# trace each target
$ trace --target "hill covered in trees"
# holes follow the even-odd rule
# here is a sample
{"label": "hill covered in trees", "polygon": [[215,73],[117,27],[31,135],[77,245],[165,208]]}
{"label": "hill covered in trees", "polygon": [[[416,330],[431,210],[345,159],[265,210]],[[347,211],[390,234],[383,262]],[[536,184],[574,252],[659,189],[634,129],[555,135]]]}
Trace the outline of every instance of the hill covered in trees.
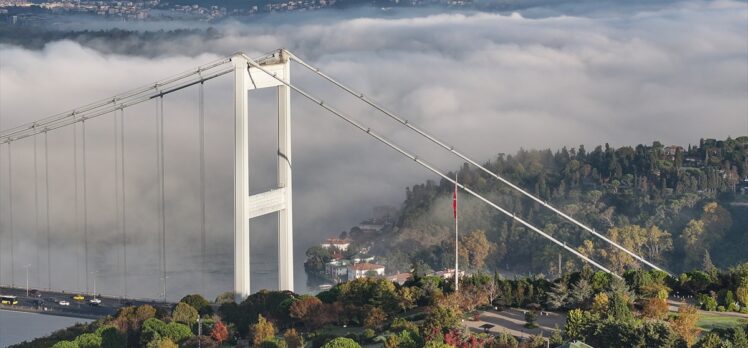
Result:
{"label": "hill covered in trees", "polygon": [[[651,144],[615,148],[606,144],[590,151],[583,146],[556,150],[521,150],[513,155],[500,154],[485,164],[487,168],[513,182],[631,250],[636,252],[672,272],[679,272],[713,262],[723,268],[748,260],[748,238],[748,136],[721,140],[703,139],[695,146],[666,146],[656,141]],[[579,269],[580,263],[559,247],[466,194],[462,194],[460,200],[461,262],[473,270],[510,270],[558,275],[558,256],[561,252],[563,272]],[[407,188],[406,197],[396,223],[377,237],[357,240],[355,232],[348,234],[359,244],[373,244],[372,251],[386,256],[388,270],[407,270],[414,262],[435,269],[447,268],[454,263],[453,221],[451,212],[452,184],[445,180],[438,182],[430,181]],[[639,266],[635,260],[535,202],[521,195],[478,169],[465,165],[456,173],[461,182],[548,233],[620,273]]]}

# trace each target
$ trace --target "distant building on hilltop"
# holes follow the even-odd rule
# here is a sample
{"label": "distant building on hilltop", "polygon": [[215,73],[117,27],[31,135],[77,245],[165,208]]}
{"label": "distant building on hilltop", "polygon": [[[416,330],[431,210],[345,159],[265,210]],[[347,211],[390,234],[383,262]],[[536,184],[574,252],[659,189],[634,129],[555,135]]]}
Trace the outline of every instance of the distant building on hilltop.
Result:
{"label": "distant building on hilltop", "polygon": [[347,251],[351,241],[348,239],[344,239],[330,238],[325,241],[326,242],[321,244],[321,247],[325,248],[329,248],[333,247],[343,251]]}

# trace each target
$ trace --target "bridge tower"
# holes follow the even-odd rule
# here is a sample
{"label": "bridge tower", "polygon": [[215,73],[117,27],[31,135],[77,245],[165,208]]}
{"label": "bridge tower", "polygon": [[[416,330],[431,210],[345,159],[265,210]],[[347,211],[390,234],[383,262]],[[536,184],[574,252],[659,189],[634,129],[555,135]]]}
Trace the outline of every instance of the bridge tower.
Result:
{"label": "bridge tower", "polygon": [[[249,219],[278,211],[278,255],[279,289],[293,291],[293,232],[292,209],[292,172],[290,88],[271,76],[256,68],[249,66],[247,58],[241,54],[236,54],[232,58],[235,82],[235,167],[234,178],[235,182],[234,261],[234,291],[238,299],[242,300],[250,295],[250,242]],[[248,92],[255,89],[277,87],[278,118],[277,188],[258,194],[249,196],[249,176],[248,119],[249,113]],[[290,65],[289,58],[283,49],[270,56],[258,61],[262,67],[286,82],[290,83]]]}

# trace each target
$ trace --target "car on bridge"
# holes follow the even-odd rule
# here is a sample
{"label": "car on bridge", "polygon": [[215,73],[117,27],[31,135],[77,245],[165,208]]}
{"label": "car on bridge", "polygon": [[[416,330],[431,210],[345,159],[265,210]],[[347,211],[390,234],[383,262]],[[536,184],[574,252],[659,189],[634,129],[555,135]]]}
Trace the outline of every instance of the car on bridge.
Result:
{"label": "car on bridge", "polygon": [[70,304],[70,302],[65,300],[62,300],[57,303],[61,306],[69,306]]}
{"label": "car on bridge", "polygon": [[73,300],[77,301],[81,302],[79,301],[84,301],[85,299],[86,298],[82,295],[78,294],[72,297]]}
{"label": "car on bridge", "polygon": [[94,298],[88,301],[91,306],[97,306],[101,305],[102,301],[100,299]]}

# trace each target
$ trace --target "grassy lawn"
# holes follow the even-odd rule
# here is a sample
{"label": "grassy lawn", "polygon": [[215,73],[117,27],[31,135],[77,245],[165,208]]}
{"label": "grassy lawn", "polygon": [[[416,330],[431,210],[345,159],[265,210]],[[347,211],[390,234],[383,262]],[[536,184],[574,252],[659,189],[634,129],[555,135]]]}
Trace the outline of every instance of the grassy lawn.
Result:
{"label": "grassy lawn", "polygon": [[748,320],[743,318],[728,316],[720,315],[719,313],[701,314],[697,323],[697,326],[705,330],[710,330],[714,328],[731,328],[739,325],[743,325],[748,324]]}

